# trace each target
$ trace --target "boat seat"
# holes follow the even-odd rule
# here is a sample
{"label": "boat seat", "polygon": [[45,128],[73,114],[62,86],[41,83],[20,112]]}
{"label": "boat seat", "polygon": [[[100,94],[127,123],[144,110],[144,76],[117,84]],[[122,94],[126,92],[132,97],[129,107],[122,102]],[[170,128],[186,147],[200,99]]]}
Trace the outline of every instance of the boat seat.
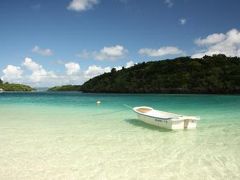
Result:
{"label": "boat seat", "polygon": [[140,108],[136,110],[142,113],[146,113],[152,111],[152,109],[146,108]]}

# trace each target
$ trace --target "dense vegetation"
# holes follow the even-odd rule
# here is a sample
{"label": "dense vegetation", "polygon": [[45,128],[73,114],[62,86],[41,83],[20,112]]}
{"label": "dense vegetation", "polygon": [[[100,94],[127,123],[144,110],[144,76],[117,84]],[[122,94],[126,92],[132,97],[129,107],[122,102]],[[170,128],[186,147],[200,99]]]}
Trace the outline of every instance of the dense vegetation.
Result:
{"label": "dense vegetation", "polygon": [[224,55],[215,55],[211,56],[206,56],[200,59],[192,59],[189,57],[182,57],[171,60],[165,60],[138,64],[130,68],[120,70],[112,69],[112,71],[91,79],[83,84],[80,89],[84,92],[105,92],[128,93],[240,93],[240,58],[236,57],[227,57]]}
{"label": "dense vegetation", "polygon": [[67,85],[63,86],[56,86],[49,89],[47,90],[50,91],[80,91],[81,86],[77,85]]}
{"label": "dense vegetation", "polygon": [[0,78],[0,89],[1,89],[5,91],[33,91],[34,89],[29,86],[21,84],[11,84],[6,82],[4,83]]}

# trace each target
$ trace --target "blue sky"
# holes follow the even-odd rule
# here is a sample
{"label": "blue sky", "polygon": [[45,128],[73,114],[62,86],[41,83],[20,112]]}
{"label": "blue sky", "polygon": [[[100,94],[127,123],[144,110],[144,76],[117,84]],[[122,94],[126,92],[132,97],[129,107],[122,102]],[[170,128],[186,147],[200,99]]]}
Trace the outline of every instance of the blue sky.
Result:
{"label": "blue sky", "polygon": [[230,56],[240,56],[240,10],[240,1],[236,0],[125,0],[20,0],[0,0],[0,76],[4,81],[24,83],[34,86],[48,86],[66,84],[80,84],[92,77],[109,71],[113,66],[120,70],[120,66],[129,66],[139,62],[151,60],[158,60],[183,56],[201,57],[206,54],[208,55],[215,54],[220,52]]}

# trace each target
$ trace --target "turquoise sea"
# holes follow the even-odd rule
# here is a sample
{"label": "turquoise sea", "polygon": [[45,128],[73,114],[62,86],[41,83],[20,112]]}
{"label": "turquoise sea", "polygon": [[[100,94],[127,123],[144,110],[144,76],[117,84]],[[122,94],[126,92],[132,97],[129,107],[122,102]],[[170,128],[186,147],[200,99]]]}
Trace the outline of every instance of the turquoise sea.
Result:
{"label": "turquoise sea", "polygon": [[[174,180],[178,179],[183,180],[210,180],[223,179],[240,180],[240,96],[234,95],[192,95],[120,94],[95,94],[71,93],[44,93],[0,93],[0,180],[31,179],[50,180],[103,179],[112,180],[117,179],[148,180]],[[135,114],[123,104],[130,106],[146,105],[166,111],[189,115],[196,115],[201,117],[197,130],[171,131],[153,127],[137,120]],[[102,105],[96,105],[96,100],[102,100]]]}

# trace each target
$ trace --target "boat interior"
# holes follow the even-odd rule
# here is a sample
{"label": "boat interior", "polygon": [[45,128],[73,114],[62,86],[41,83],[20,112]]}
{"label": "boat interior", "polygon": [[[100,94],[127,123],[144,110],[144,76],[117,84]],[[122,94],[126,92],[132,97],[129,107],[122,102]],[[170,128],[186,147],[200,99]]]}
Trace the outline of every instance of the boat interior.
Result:
{"label": "boat interior", "polygon": [[152,109],[148,108],[139,108],[136,110],[142,113],[146,113],[152,111]]}

